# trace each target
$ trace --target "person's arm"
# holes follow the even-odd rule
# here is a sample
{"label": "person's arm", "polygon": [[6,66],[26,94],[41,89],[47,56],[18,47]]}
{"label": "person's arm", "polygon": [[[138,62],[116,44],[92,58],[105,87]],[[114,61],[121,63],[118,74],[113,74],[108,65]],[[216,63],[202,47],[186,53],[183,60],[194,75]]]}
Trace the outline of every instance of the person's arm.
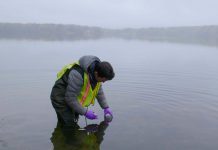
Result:
{"label": "person's arm", "polygon": [[108,108],[109,106],[106,99],[102,86],[103,85],[101,85],[97,95],[96,97],[98,101],[98,102],[100,105],[102,109]]}
{"label": "person's arm", "polygon": [[[111,109],[110,109],[105,97],[102,87],[103,86],[101,86],[98,93],[97,97],[96,97],[102,109],[104,109],[104,111],[105,121],[109,123],[110,122],[111,122],[113,118],[113,114]],[[106,116],[109,115],[109,118]]]}
{"label": "person's arm", "polygon": [[83,79],[81,75],[78,71],[74,70],[71,70],[70,74],[69,72],[68,81],[68,87],[67,85],[65,96],[65,100],[69,107],[81,115],[85,115],[86,111],[87,111],[86,108],[82,107],[82,106],[77,99],[77,97],[80,93],[83,85]]}

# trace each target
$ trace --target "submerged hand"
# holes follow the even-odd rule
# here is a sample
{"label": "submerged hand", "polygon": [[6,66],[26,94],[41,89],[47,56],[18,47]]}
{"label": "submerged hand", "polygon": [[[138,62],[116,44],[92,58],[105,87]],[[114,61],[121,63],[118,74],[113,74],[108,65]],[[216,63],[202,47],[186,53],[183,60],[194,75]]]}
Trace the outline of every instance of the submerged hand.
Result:
{"label": "submerged hand", "polygon": [[97,116],[93,111],[89,110],[88,110],[85,115],[85,117],[92,120],[97,119],[99,118]]}
{"label": "submerged hand", "polygon": [[93,132],[91,133],[96,132],[98,131],[98,125],[96,124],[89,124],[91,125],[87,125],[85,128],[87,132]]}

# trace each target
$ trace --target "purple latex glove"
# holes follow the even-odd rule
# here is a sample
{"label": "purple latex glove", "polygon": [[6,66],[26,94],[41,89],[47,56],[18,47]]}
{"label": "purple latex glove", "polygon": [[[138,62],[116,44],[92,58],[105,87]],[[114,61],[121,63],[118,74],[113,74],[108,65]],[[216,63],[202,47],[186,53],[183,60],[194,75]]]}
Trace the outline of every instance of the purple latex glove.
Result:
{"label": "purple latex glove", "polygon": [[109,114],[112,116],[113,116],[112,112],[109,107],[108,107],[104,109],[104,115]]}
{"label": "purple latex glove", "polygon": [[85,117],[92,120],[97,119],[99,118],[97,116],[93,111],[89,110],[88,110],[85,115]]}

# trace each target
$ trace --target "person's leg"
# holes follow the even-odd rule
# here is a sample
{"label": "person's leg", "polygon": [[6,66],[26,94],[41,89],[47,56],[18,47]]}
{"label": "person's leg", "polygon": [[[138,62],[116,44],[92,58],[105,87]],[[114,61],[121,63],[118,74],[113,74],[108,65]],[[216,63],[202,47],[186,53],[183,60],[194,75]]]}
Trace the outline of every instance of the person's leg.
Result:
{"label": "person's leg", "polygon": [[63,111],[56,111],[57,115],[58,121],[64,125],[69,126],[75,126],[73,125],[77,124],[79,116],[79,115],[74,112],[68,107]]}
{"label": "person's leg", "polygon": [[58,121],[58,124],[64,124],[64,121],[61,116],[59,112],[57,110],[56,113]]}

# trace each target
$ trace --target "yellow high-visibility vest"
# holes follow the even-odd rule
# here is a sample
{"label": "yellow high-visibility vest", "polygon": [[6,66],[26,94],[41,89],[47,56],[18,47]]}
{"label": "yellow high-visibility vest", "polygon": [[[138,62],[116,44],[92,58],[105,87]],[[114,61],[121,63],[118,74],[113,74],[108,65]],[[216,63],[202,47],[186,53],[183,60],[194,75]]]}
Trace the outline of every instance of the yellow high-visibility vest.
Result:
{"label": "yellow high-visibility vest", "polygon": [[[85,71],[84,73],[84,79],[83,86],[80,93],[77,97],[77,98],[79,102],[83,107],[87,107],[91,104],[94,105],[96,96],[97,96],[98,92],[100,88],[101,84],[100,82],[97,82],[97,84],[94,89],[92,89],[89,78],[88,74]],[[79,63],[77,62],[74,63],[66,65],[58,72],[57,76],[57,80],[61,78],[66,72],[66,71],[70,69],[75,65],[79,65]]]}

